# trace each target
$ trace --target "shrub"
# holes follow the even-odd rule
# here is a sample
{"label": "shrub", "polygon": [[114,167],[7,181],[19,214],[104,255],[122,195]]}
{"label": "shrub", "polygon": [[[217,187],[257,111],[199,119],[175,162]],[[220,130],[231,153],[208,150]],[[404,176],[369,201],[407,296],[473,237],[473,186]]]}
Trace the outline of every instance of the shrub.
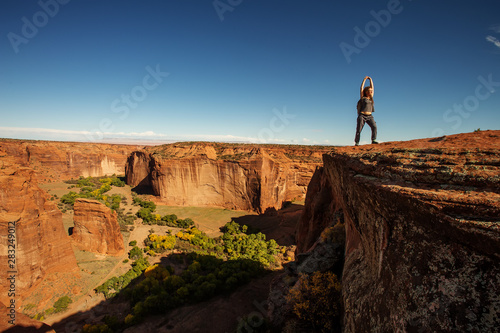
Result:
{"label": "shrub", "polygon": [[143,257],[143,252],[139,247],[135,246],[130,250],[129,255],[129,259],[135,260],[139,259]]}
{"label": "shrub", "polygon": [[172,235],[168,235],[162,236],[152,233],[146,238],[144,242],[147,247],[151,250],[158,253],[173,249],[176,243],[176,237]]}
{"label": "shrub", "polygon": [[66,194],[61,197],[61,202],[68,205],[73,206],[76,198],[87,198],[99,200],[109,207],[113,210],[118,210],[120,204],[122,199],[121,195],[115,194],[109,197],[103,194],[111,190],[111,186],[125,186],[124,182],[115,177],[111,178],[95,178],[89,177],[85,178],[81,177],[75,181],[67,181],[70,183],[75,182],[77,187],[80,188],[80,192],[78,193],[72,191]]}
{"label": "shrub", "polygon": [[224,233],[226,233],[231,235],[241,233],[246,233],[248,227],[245,225],[242,226],[237,223],[233,221],[231,221],[219,229]]}
{"label": "shrub", "polygon": [[70,192],[66,194],[61,197],[61,201],[63,204],[74,205],[75,201],[78,196],[79,195],[75,192],[71,191]]}
{"label": "shrub", "polygon": [[322,272],[315,272],[309,276],[301,274],[297,285],[291,289],[286,301],[292,304],[294,313],[300,319],[312,325],[316,332],[325,332],[340,331],[341,307],[341,285],[336,275],[330,272],[320,273]]}
{"label": "shrub", "polygon": [[150,222],[154,219],[152,215],[152,211],[150,209],[146,208],[142,208],[137,211],[136,215],[143,220],[143,223],[150,224]]}
{"label": "shrub", "polygon": [[56,301],[53,306],[54,310],[55,313],[60,312],[66,310],[69,304],[73,302],[72,301],[71,298],[67,296],[63,296]]}
{"label": "shrub", "polygon": [[90,187],[94,187],[95,185],[95,183],[93,182],[91,177],[87,177],[87,178],[80,177],[78,181],[77,182],[77,186],[79,187],[83,187],[87,186]]}
{"label": "shrub", "polygon": [[84,324],[82,332],[85,333],[113,333],[113,330],[108,327],[108,325],[104,324]]}
{"label": "shrub", "polygon": [[326,228],[322,232],[320,237],[323,242],[327,241],[332,243],[336,243],[345,244],[345,224],[339,222],[334,225],[334,226]]}
{"label": "shrub", "polygon": [[153,202],[145,200],[143,200],[139,197],[135,196],[134,198],[133,196],[133,204],[141,206],[143,208],[149,209],[152,212],[156,210],[156,206]]}
{"label": "shrub", "polygon": [[141,258],[132,263],[132,268],[124,274],[118,277],[114,276],[101,285],[94,289],[98,293],[103,293],[106,299],[113,297],[121,290],[127,286],[132,280],[141,275],[144,270],[150,265],[146,258]]}
{"label": "shrub", "polygon": [[125,325],[130,326],[131,326],[140,322],[139,318],[131,314],[129,314],[125,317],[124,321]]}

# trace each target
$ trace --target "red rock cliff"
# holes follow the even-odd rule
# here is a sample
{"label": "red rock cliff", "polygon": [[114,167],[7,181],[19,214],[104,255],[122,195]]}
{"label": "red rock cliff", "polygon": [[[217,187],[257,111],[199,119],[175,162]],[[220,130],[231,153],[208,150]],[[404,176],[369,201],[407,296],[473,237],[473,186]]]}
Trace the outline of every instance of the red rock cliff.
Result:
{"label": "red rock cliff", "polygon": [[75,200],[74,209],[74,227],[72,237],[75,242],[83,250],[96,253],[118,256],[124,254],[124,246],[123,239],[117,219],[117,214],[100,202],[93,200],[79,198]]}
{"label": "red rock cliff", "polygon": [[[32,169],[13,166],[3,167],[0,171],[0,260],[1,264],[0,281],[0,303],[9,304],[8,292],[9,284],[6,278],[8,269],[8,249],[16,251],[11,253],[15,256],[17,273],[15,281],[16,287],[16,297],[19,301],[30,288],[35,286],[50,273],[63,272],[74,272],[78,275],[78,268],[69,237],[63,227],[62,214],[53,201],[48,200],[48,195],[38,187],[35,179],[35,173]],[[13,222],[15,222],[15,238],[15,247],[8,247],[13,244],[8,242],[9,228],[13,226]],[[3,162],[10,157],[0,154]]]}
{"label": "red rock cliff", "polygon": [[115,174],[119,175],[124,174],[125,168],[125,163],[129,154],[139,148],[138,146],[89,143],[63,142],[20,140],[0,139],[0,151],[4,152],[15,159],[16,164],[34,169],[37,173],[39,182],[58,181],[87,176],[95,177]]}
{"label": "red rock cliff", "polygon": [[300,200],[304,198],[308,182],[315,169],[321,163],[320,156],[328,150],[322,147],[308,147],[224,144],[212,143],[183,143],[155,147],[132,153],[128,159],[126,167],[127,184],[134,186],[150,186],[154,194],[160,197],[166,205],[216,206],[234,209],[253,210],[262,212],[269,208],[280,209],[283,202],[295,199]]}
{"label": "red rock cliff", "polygon": [[340,148],[324,157],[324,168],[316,174],[306,200],[306,209],[297,234],[298,250],[314,252],[313,240],[337,213],[342,213],[346,228],[345,260],[342,279],[345,332],[441,332],[462,331],[492,332],[500,327],[500,264],[500,131],[483,131],[440,138]]}

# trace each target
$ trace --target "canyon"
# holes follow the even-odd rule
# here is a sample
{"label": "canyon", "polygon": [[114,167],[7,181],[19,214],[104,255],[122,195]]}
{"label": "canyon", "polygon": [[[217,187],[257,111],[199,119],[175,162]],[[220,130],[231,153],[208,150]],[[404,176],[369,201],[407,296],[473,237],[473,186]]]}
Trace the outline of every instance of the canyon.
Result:
{"label": "canyon", "polygon": [[[126,182],[138,192],[152,194],[157,202],[165,205],[219,207],[272,214],[289,202],[305,202],[302,215],[295,229],[296,259],[285,266],[282,273],[274,274],[267,302],[267,315],[271,324],[283,328],[292,316],[291,306],[286,299],[290,289],[296,287],[299,276],[332,270],[341,277],[343,311],[339,324],[344,332],[431,331],[491,331],[500,326],[500,302],[498,298],[500,279],[500,131],[480,131],[443,137],[351,147],[320,147],[238,144],[202,142],[178,143],[151,147],[0,140],[0,204],[1,260],[6,263],[8,223],[16,220],[19,293],[24,295],[38,286],[41,280],[50,278],[56,286],[70,274],[75,278],[79,271],[71,246],[74,238],[88,227],[75,220],[76,235],[68,236],[62,225],[61,213],[54,202],[38,185],[83,176],[125,175]],[[88,200],[79,199],[81,222],[85,223],[99,215],[87,236],[109,230],[104,238],[79,241],[93,251],[115,255],[121,254],[111,212]],[[6,281],[2,276],[0,302],[8,304]]]}
{"label": "canyon", "polygon": [[[39,306],[46,307],[51,305],[50,300],[53,294],[64,292],[72,295],[82,288],[78,284],[80,273],[72,246],[72,241],[63,225],[62,212],[48,193],[40,188],[40,184],[65,180],[82,176],[101,176],[124,172],[125,161],[129,153],[138,148],[134,146],[122,146],[114,145],[0,139],[0,261],[7,266],[9,254],[15,259],[15,266],[9,270],[15,272],[15,293],[16,305],[19,312],[26,296],[33,294],[45,282],[48,286],[39,298]],[[8,305],[12,297],[8,297],[10,285],[7,279],[8,269],[2,269],[0,276],[0,302]]]}
{"label": "canyon", "polygon": [[140,190],[150,191],[167,205],[222,207],[230,209],[251,210],[261,213],[269,209],[280,209],[285,202],[304,199],[308,183],[317,166],[321,164],[321,156],[331,149],[326,147],[255,145],[208,143],[198,143],[181,143],[152,147],[132,153],[126,163],[126,183]]}
{"label": "canyon", "polygon": [[[22,309],[24,299],[35,291],[41,295],[37,303],[42,308],[50,307],[53,295],[63,292],[75,296],[82,288],[78,284],[80,273],[72,246],[88,251],[106,255],[118,256],[124,253],[123,240],[114,216],[108,208],[96,202],[82,199],[77,200],[75,209],[73,235],[69,236],[63,225],[62,214],[53,197],[41,189],[40,185],[91,176],[95,177],[124,174],[131,158],[135,156],[147,156],[152,148],[128,145],[0,139],[0,227],[2,238],[0,260],[6,264],[8,257],[7,251],[9,223],[16,222],[16,298],[17,312]],[[266,161],[246,162],[245,169],[239,167],[236,161],[243,154],[252,155],[251,151],[259,151],[259,146],[229,145],[223,149],[224,159],[215,163],[220,170],[233,170],[236,177],[230,191],[225,192],[225,203],[236,202],[232,207],[244,208],[259,207],[260,197],[266,198],[266,193],[260,194],[260,176],[268,183],[275,180],[260,171],[252,171],[250,165],[269,165],[275,174],[282,174],[280,168],[273,169],[273,160],[267,156]],[[298,162],[294,166],[293,183],[285,178],[281,179],[282,187],[291,187],[281,190],[276,206],[286,200],[302,197],[314,167],[310,165],[312,158],[318,164],[323,151],[317,152],[313,149],[302,151],[298,148],[305,160],[303,168]],[[207,152],[210,157],[214,157],[208,143],[194,143],[172,148],[168,145],[154,148],[156,154],[175,149],[178,155],[186,156],[195,151]],[[209,176],[203,165],[207,163],[202,153],[191,159],[191,170],[202,179]],[[7,270],[3,270],[0,286],[1,302],[9,305]],[[232,197],[238,189],[240,182],[246,183],[255,193],[240,200]],[[186,187],[184,200],[179,194],[172,194],[178,199],[177,204],[187,203],[193,194],[191,190],[197,187]],[[134,172],[128,172],[127,177],[140,177],[140,169],[135,167]],[[275,149],[273,154],[280,154],[281,158],[287,153],[286,149]],[[214,186],[228,186],[232,181],[228,180]],[[207,203],[219,206],[219,201]],[[249,176],[245,180],[238,176]],[[181,178],[186,175],[181,171]]]}

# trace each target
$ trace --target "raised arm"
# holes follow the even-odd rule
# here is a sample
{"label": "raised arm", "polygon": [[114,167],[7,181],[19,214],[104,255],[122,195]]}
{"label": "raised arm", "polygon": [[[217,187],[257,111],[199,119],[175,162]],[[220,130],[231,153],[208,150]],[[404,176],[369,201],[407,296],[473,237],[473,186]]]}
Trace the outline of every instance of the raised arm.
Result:
{"label": "raised arm", "polygon": [[363,79],[360,89],[360,98],[363,98],[363,91],[366,80],[370,78],[367,76]]}
{"label": "raised arm", "polygon": [[360,90],[360,98],[363,98],[363,91],[365,84],[366,80],[368,79],[370,83],[371,88],[372,86],[373,93],[374,95],[374,87],[372,78],[368,76],[367,76],[363,79],[362,84]]}

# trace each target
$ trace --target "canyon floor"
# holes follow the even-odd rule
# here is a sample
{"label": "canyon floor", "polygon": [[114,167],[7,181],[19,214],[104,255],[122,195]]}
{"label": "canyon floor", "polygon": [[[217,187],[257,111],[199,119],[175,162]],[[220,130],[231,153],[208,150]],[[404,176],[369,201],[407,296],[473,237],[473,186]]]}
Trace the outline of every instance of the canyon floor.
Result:
{"label": "canyon floor", "polygon": [[[130,241],[136,240],[140,247],[152,228],[156,234],[165,234],[169,229],[174,233],[181,229],[166,226],[146,225],[137,218],[131,231],[122,231],[124,238],[125,254],[117,257],[95,254],[73,247],[80,271],[81,279],[74,279],[68,283],[72,286],[72,302],[66,311],[49,316],[43,320],[58,332],[79,328],[100,316],[109,313],[109,303],[101,294],[97,294],[92,290],[112,277],[121,275],[131,268],[130,261],[124,262],[128,257],[128,252],[132,247],[128,245]],[[267,298],[270,282],[280,271],[273,271],[241,287],[230,295],[218,296],[204,302],[176,309],[166,316],[150,318],[146,323],[134,328],[142,331],[173,332],[194,332],[198,330],[205,332],[232,332],[236,329],[239,319],[253,312],[263,312],[260,303]],[[261,215],[251,212],[209,207],[187,207],[167,206],[153,196],[143,196],[157,204],[156,212],[161,215],[175,214],[180,218],[190,218],[194,220],[197,227],[211,237],[221,236],[220,227],[232,220],[256,228],[266,235],[267,239],[275,239],[280,246],[293,246],[295,242],[294,238],[295,228],[303,209],[303,202],[290,204],[284,209]],[[27,314],[33,315],[45,309],[33,307],[33,303],[48,307],[59,297],[59,285],[53,278],[42,282],[32,294],[26,298],[24,302]],[[125,197],[126,201],[120,205],[125,214],[135,214],[139,207],[132,205],[132,190],[130,186],[113,187],[109,194],[119,194]],[[40,185],[43,189],[57,201],[71,190],[70,184],[63,182]],[[73,210],[63,212],[63,222],[65,230],[69,231],[73,225]],[[159,255],[147,258],[151,264],[160,263],[165,257]],[[117,304],[113,303],[112,307],[119,313],[126,304]],[[49,300],[41,295],[54,295]],[[209,329],[205,328],[208,320],[211,324]],[[215,318],[226,318],[221,321]]]}

